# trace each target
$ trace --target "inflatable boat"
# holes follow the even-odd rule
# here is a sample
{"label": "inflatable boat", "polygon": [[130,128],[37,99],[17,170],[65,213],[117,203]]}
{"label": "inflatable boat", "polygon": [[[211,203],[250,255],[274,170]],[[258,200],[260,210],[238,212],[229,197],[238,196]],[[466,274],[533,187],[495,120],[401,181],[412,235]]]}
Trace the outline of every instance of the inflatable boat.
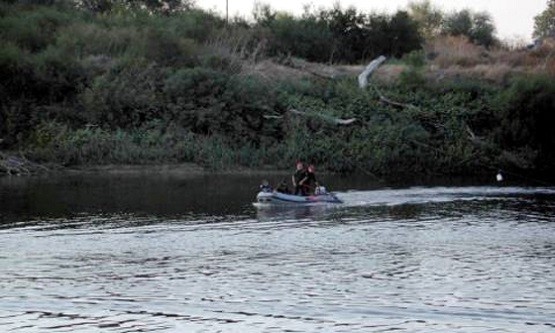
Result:
{"label": "inflatable boat", "polygon": [[338,204],[343,202],[338,197],[332,193],[324,191],[313,195],[305,196],[296,195],[278,192],[276,191],[262,191],[257,194],[256,198],[258,204],[263,205],[306,205],[323,203],[326,204]]}

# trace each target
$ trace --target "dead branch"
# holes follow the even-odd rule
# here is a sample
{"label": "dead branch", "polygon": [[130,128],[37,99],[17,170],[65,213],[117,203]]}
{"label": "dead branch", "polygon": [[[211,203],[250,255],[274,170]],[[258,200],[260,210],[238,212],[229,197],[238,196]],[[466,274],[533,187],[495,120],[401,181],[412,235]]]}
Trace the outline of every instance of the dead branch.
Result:
{"label": "dead branch", "polygon": [[369,79],[373,72],[387,59],[386,57],[382,55],[371,62],[358,77],[358,82],[361,89],[365,88],[368,84]]}
{"label": "dead branch", "polygon": [[263,118],[268,119],[281,119],[284,117],[280,115],[270,114],[266,114],[268,115],[263,115]]}
{"label": "dead branch", "polygon": [[394,101],[388,98],[383,95],[378,91],[379,97],[381,102],[394,106],[402,108],[417,108],[417,107],[411,104],[402,103]]}
{"label": "dead branch", "polygon": [[337,125],[349,125],[355,122],[356,118],[345,119],[337,118],[330,116],[318,113],[301,111],[295,109],[291,109],[288,111],[294,114],[309,117],[316,117],[328,122],[333,123]]}
{"label": "dead branch", "polygon": [[467,124],[465,127],[465,128],[467,132],[469,135],[469,139],[474,142],[474,140],[475,142],[477,138],[476,136],[472,130]]}
{"label": "dead branch", "polygon": [[[289,109],[288,111],[293,114],[305,117],[314,117],[336,125],[344,125],[342,126],[350,125],[357,121],[356,117],[347,119],[338,118],[314,112],[310,112],[302,111],[294,109]],[[271,114],[267,114],[263,116],[266,119],[282,119],[284,115]]]}
{"label": "dead branch", "polygon": [[[384,56],[380,56],[372,61],[364,70],[358,77],[359,87],[362,89],[367,87],[369,83],[369,79],[373,72],[387,59]],[[409,104],[397,102],[390,99],[386,97],[379,91],[377,87],[373,86],[374,89],[377,93],[381,102],[397,107],[404,108],[416,108],[416,106]]]}

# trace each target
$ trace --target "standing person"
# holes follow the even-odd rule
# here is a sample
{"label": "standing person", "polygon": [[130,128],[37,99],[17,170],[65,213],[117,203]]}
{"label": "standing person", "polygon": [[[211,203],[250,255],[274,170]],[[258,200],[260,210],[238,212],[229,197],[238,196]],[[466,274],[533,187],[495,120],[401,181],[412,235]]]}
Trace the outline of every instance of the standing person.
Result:
{"label": "standing person", "polygon": [[304,179],[300,182],[303,188],[305,195],[309,193],[314,193],[317,186],[318,186],[318,182],[315,175],[315,166],[311,164],[312,165],[309,165],[306,173]]}
{"label": "standing person", "polygon": [[294,194],[296,195],[303,194],[303,190],[301,181],[306,178],[306,171],[305,171],[303,163],[299,161],[296,165],[296,170],[292,177],[292,181],[294,189]]}

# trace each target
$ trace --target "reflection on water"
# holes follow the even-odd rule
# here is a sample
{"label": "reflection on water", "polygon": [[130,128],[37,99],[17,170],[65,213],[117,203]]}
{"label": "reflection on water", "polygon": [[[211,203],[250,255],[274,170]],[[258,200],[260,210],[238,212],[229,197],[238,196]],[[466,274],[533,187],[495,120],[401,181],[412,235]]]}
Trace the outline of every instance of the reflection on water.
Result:
{"label": "reflection on water", "polygon": [[329,180],[346,204],[337,206],[278,207],[256,210],[252,205],[259,177],[160,178],[87,176],[62,179],[0,179],[0,247],[0,332],[127,332],[150,331],[179,332],[290,332],[545,332],[554,330],[555,296],[555,188],[489,187],[446,187],[362,190],[363,186],[339,179]]}

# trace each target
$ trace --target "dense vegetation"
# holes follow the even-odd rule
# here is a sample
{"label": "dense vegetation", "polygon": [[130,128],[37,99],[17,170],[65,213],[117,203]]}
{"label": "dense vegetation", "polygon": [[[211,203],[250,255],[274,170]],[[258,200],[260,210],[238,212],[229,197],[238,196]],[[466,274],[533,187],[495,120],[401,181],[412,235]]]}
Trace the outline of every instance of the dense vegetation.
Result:
{"label": "dense vegetation", "polygon": [[554,36],[555,34],[555,0],[547,0],[547,8],[541,13],[535,17],[534,34],[535,37],[539,37]]}
{"label": "dense vegetation", "polygon": [[[343,172],[368,172],[382,175],[408,173],[476,173],[499,167],[549,171],[555,166],[555,132],[548,127],[555,122],[555,83],[551,77],[536,76],[516,78],[502,85],[460,79],[449,83],[436,84],[424,77],[425,54],[420,50],[422,41],[421,25],[406,12],[400,11],[392,15],[360,13],[354,9],[335,8],[305,13],[301,18],[275,12],[264,6],[258,9],[255,23],[237,19],[227,24],[221,17],[191,6],[162,8],[155,0],[143,6],[129,6],[126,1],[116,2],[81,1],[77,7],[72,2],[46,1],[48,5],[13,2],[0,4],[0,149],[17,151],[34,160],[69,165],[127,163],[138,164],[192,162],[217,170],[239,166],[255,167],[265,165],[288,169],[296,159],[311,161],[328,170]],[[354,78],[325,79],[307,76],[302,79],[277,79],[245,70],[266,57],[281,61],[292,56],[320,62],[353,63],[369,60],[381,54],[402,59],[407,68],[395,83],[373,84],[367,89],[360,90]],[[337,126],[322,116],[358,119],[352,126]],[[291,109],[306,111],[308,116],[292,115]],[[383,95],[404,105],[384,102]]]}

